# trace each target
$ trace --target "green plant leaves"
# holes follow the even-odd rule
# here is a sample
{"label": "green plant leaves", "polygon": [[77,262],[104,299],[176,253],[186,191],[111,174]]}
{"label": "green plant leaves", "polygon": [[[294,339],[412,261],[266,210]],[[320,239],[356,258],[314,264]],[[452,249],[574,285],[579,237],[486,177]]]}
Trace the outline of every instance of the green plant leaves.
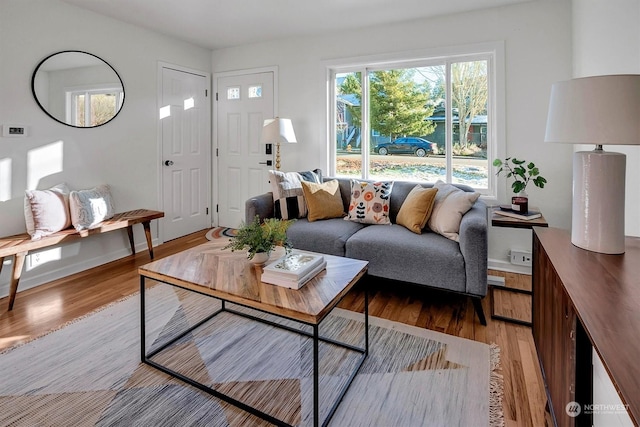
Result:
{"label": "green plant leaves", "polygon": [[262,224],[258,215],[253,222],[245,225],[240,228],[235,236],[230,239],[228,244],[223,248],[233,250],[231,251],[248,249],[249,255],[249,259],[252,259],[256,253],[263,252],[269,253],[274,249],[276,245],[281,244],[289,251],[291,246],[287,238],[286,231],[294,220],[283,220],[272,218],[265,219]]}
{"label": "green plant leaves", "polygon": [[500,159],[495,159],[492,165],[499,168],[496,174],[498,177],[501,173],[506,172],[506,178],[514,178],[514,181],[511,186],[514,192],[518,193],[525,190],[530,180],[539,188],[543,188],[547,181],[544,177],[540,176],[540,171],[532,161],[528,163],[524,160],[520,160],[516,158],[507,157],[504,161]]}

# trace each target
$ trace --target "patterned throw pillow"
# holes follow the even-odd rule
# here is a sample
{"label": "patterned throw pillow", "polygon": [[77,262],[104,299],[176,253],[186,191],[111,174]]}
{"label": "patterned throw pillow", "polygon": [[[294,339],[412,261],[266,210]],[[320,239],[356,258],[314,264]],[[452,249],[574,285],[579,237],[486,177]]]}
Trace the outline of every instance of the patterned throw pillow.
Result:
{"label": "patterned throw pillow", "polygon": [[62,183],[55,186],[47,190],[29,190],[25,191],[24,207],[25,221],[28,234],[31,236],[32,240],[36,240],[64,229],[71,225],[69,209],[69,195],[70,191],[66,184]]}
{"label": "patterned throw pillow", "polygon": [[115,214],[115,209],[109,185],[101,185],[89,190],[71,191],[69,198],[72,224],[77,231],[94,228],[102,221],[112,218]]}
{"label": "patterned throw pillow", "polygon": [[389,217],[389,204],[393,182],[371,182],[351,180],[351,197],[348,211],[345,220],[368,224],[391,224]]}
{"label": "patterned throw pillow", "polygon": [[297,172],[283,172],[272,170],[268,171],[274,200],[274,217],[287,220],[292,219],[307,217],[307,209],[304,198],[301,181],[305,181],[319,184],[322,183],[321,170],[317,169],[313,171]]}

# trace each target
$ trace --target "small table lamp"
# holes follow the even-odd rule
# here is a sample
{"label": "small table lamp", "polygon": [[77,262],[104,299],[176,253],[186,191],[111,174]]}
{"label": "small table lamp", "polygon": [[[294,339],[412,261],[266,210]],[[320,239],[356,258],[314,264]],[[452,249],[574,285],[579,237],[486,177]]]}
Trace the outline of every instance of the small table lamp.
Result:
{"label": "small table lamp", "polygon": [[290,119],[281,118],[275,117],[277,118],[264,120],[261,136],[261,142],[267,144],[272,143],[276,143],[276,153],[275,166],[276,170],[280,170],[280,142],[289,143],[295,143],[297,142],[292,123]]}
{"label": "small table lamp", "polygon": [[595,150],[575,152],[573,158],[573,196],[571,241],[575,246],[594,252],[609,254],[621,254],[625,252],[625,182],[626,154],[604,151],[602,146],[606,144],[615,145],[640,145],[640,75],[608,75],[573,79],[552,84],[546,131],[545,142],[553,142],[577,144],[596,144]]}

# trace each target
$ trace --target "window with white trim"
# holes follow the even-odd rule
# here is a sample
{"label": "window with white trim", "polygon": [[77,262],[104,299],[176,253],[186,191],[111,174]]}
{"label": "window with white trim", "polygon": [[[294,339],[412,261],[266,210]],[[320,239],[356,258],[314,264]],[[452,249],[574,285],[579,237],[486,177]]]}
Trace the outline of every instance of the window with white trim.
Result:
{"label": "window with white trim", "polygon": [[121,107],[124,99],[124,93],[121,88],[102,88],[80,89],[77,88],[66,92],[67,106],[67,123],[80,127],[95,126],[99,126],[111,120]]}
{"label": "window with white trim", "polygon": [[451,183],[467,184],[485,195],[496,195],[490,160],[497,154],[497,133],[493,126],[496,121],[495,52],[469,52],[469,53],[418,59],[410,58],[385,62],[378,61],[368,64],[329,66],[331,119],[329,137],[331,174],[335,176],[434,182],[440,180]]}

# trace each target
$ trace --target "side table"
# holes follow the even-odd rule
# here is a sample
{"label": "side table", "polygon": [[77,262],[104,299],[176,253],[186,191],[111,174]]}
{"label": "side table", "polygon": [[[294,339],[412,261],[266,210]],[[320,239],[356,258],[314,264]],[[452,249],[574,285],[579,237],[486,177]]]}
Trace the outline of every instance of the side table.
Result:
{"label": "side table", "polygon": [[[495,313],[494,298],[494,292],[497,287],[502,291],[532,296],[532,290],[507,287],[502,277],[493,276],[489,276],[489,292],[490,300],[491,318],[530,327],[532,326],[532,322],[503,316]],[[524,220],[500,215],[495,212],[501,208],[498,207],[490,207],[491,225],[497,227],[504,227],[526,229],[532,230],[535,227],[548,227],[548,224],[544,216],[529,220]]]}

